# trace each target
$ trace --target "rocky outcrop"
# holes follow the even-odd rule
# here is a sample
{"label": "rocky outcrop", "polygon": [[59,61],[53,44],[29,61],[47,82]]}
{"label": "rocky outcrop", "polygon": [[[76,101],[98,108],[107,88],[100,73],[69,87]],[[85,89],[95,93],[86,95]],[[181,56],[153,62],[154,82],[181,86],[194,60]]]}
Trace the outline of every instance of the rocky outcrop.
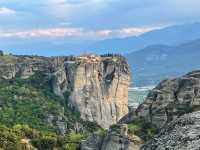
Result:
{"label": "rocky outcrop", "polygon": [[51,58],[31,56],[16,56],[10,55],[6,57],[2,56],[0,64],[0,78],[5,80],[9,80],[18,77],[26,79],[38,72],[42,72],[50,78],[52,85],[53,92],[57,95],[63,98],[68,98],[69,105],[76,111],[80,112],[81,118],[84,120],[98,123],[101,127],[105,128],[109,128],[110,125],[117,123],[118,120],[126,114],[128,113],[128,88],[130,77],[130,73],[129,68],[126,61],[124,57],[111,55],[107,56],[86,55],[78,57],[51,57]]}
{"label": "rocky outcrop", "polygon": [[[129,70],[126,63],[125,65],[121,62],[116,62],[111,59],[107,59],[97,62],[83,62],[76,66],[75,75],[73,75],[74,79],[75,80],[71,80],[73,84],[73,89],[72,93],[70,97],[72,104],[75,108],[81,112],[81,116],[84,120],[95,121],[103,127],[108,129],[110,125],[117,123],[118,120],[126,114],[128,113],[128,86],[130,77]],[[70,68],[71,69],[71,65],[66,68]]]}
{"label": "rocky outcrop", "polygon": [[142,145],[142,140],[136,136],[132,135],[128,135],[128,127],[126,124],[122,124],[120,125],[116,125],[110,128],[108,132],[105,135],[95,134],[91,136],[85,141],[82,142],[81,146],[81,150],[139,150],[141,143]]}
{"label": "rocky outcrop", "polygon": [[163,81],[155,88],[149,93],[144,103],[140,105],[136,111],[137,116],[139,116],[143,117],[148,121],[154,124],[159,128],[163,126],[167,123],[180,116],[186,113],[187,113],[200,110],[200,71],[194,71],[190,73],[189,73],[184,76],[171,80],[165,80]]}
{"label": "rocky outcrop", "polygon": [[56,60],[59,67],[54,73],[53,84],[53,88],[55,93],[60,96],[64,95],[66,92],[70,93],[69,97],[70,101],[70,105],[76,110],[80,112],[82,119],[87,121],[96,122],[104,128],[109,128],[110,125],[117,123],[118,120],[126,114],[128,113],[128,86],[130,78],[130,72],[127,64],[123,57],[104,57],[89,55],[71,59],[73,60],[64,59]]}
{"label": "rocky outcrop", "polygon": [[161,132],[157,135],[150,141],[141,147],[141,150],[167,150],[165,149],[172,150],[198,150],[200,146],[200,129],[199,131],[200,125],[200,111],[199,111],[188,114],[187,114],[175,120],[174,120],[161,130]]}

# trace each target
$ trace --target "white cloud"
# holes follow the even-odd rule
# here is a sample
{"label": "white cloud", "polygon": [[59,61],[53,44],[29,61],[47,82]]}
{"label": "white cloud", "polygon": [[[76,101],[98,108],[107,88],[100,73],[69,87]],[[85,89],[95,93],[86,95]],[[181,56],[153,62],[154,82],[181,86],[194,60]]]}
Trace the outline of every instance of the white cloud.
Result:
{"label": "white cloud", "polygon": [[0,36],[3,37],[9,37],[7,38],[12,37],[25,38],[42,37],[62,37],[67,36],[65,37],[76,36],[80,36],[80,35],[82,31],[81,30],[83,29],[77,28],[54,28],[50,29],[36,29],[25,31],[5,32],[0,32]]}
{"label": "white cloud", "polygon": [[4,14],[2,15],[6,14],[4,15],[11,14],[15,14],[17,12],[15,10],[8,8],[4,7],[0,7],[0,14]]}
{"label": "white cloud", "polygon": [[96,0],[48,0],[48,2],[47,0],[48,4],[80,4],[89,2],[94,1],[98,1]]}
{"label": "white cloud", "polygon": [[106,2],[103,0],[48,0],[46,4],[46,11],[50,16],[63,19],[63,18],[68,19],[75,20],[83,16],[89,16],[94,15],[97,13],[99,13],[107,2],[108,0]]}
{"label": "white cloud", "polygon": [[11,32],[0,31],[0,37],[7,38],[13,37],[20,38],[42,38],[40,37],[49,38],[53,38],[68,37],[72,37],[84,39],[104,39],[114,37],[124,37],[138,35],[149,31],[153,29],[154,28],[137,28],[133,27],[118,29],[113,29],[95,30],[88,30],[81,28],[65,27],[61,27],[63,28],[55,28],[39,29],[35,29],[24,31],[9,31]]}
{"label": "white cloud", "polygon": [[123,28],[117,31],[123,36],[121,37],[128,36],[134,36],[139,35],[146,32],[156,29],[158,29],[158,27],[154,28],[156,27],[149,28],[151,27],[147,28],[141,27],[140,28],[134,27],[130,27],[126,28]]}

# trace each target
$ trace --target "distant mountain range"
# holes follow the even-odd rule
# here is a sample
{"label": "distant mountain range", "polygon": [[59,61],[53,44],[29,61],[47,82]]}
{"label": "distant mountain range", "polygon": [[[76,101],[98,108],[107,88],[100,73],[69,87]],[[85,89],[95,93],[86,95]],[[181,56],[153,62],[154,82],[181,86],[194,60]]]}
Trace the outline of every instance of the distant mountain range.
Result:
{"label": "distant mountain range", "polygon": [[152,85],[157,83],[161,80],[168,78],[176,77],[177,76],[196,69],[200,69],[200,39],[188,43],[175,46],[158,45],[150,46],[136,52],[129,53],[127,56],[130,65],[132,69],[133,74],[134,86]]}
{"label": "distant mountain range", "polygon": [[84,52],[101,53],[119,53],[123,54],[128,53],[142,49],[150,45],[155,45],[159,44],[166,45],[176,45],[194,40],[200,38],[200,23],[194,23],[192,24],[187,24],[172,26],[157,30],[150,31],[139,36],[128,37],[126,38],[110,39],[99,41],[94,42],[94,41],[70,42],[64,38],[60,39],[54,38],[40,38],[34,39],[26,38],[28,39],[22,38],[23,39],[15,38],[0,38],[0,49],[7,50],[10,52],[17,54],[27,54],[48,55],[66,55],[73,54],[77,55]]}
{"label": "distant mountain range", "polygon": [[118,39],[111,39],[98,42],[94,43],[95,44],[90,45],[88,49],[94,50],[94,51],[99,53],[112,52],[127,53],[132,51],[136,51],[145,48],[146,46],[153,45],[163,44],[166,45],[176,45],[194,40],[200,38],[200,23],[195,23],[191,24],[187,24],[172,26],[157,30],[154,30],[143,34],[139,36],[130,37],[126,38]]}

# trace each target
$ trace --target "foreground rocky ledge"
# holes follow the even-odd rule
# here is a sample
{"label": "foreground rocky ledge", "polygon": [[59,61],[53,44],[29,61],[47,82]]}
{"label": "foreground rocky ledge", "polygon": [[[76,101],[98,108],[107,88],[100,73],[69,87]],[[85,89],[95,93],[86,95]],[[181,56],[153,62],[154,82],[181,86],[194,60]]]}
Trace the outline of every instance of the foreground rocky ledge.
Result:
{"label": "foreground rocky ledge", "polygon": [[200,146],[200,111],[189,114],[187,114],[173,121],[167,125],[166,126],[166,127],[162,129],[160,133],[157,135],[151,140],[141,147],[141,150],[167,150],[165,149],[172,150],[198,150]]}
{"label": "foreground rocky ledge", "polygon": [[116,129],[112,129],[104,136],[103,136],[99,134],[95,134],[82,143],[81,148],[81,150],[136,150],[197,150],[199,149],[200,141],[200,111],[199,111],[191,113],[187,114],[186,114],[176,119],[165,125],[158,134],[154,136],[151,140],[142,145],[142,141],[139,137],[135,136],[130,137],[127,133],[127,125],[121,124],[123,125],[118,125]]}

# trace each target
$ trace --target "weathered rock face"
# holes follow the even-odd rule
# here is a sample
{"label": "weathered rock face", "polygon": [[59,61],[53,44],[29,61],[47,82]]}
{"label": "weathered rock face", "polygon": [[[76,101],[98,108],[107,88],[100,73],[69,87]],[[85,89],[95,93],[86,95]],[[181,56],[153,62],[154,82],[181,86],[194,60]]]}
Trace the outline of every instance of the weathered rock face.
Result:
{"label": "weathered rock face", "polygon": [[81,112],[81,117],[85,120],[94,121],[103,127],[108,128],[111,124],[115,124],[121,117],[128,113],[128,106],[127,108],[128,100],[128,87],[130,75],[127,66],[111,60],[102,61],[93,63],[89,62],[85,62],[81,63],[75,67],[72,65],[67,64],[66,69],[68,73],[68,69],[72,71],[71,67],[76,69],[73,76],[68,79],[74,78],[74,80],[67,80],[73,82],[73,88],[72,93],[70,97],[72,105]]}
{"label": "weathered rock face", "polygon": [[9,56],[5,59],[2,55],[2,60],[0,63],[0,78],[8,80],[16,77],[20,77],[24,79],[28,78],[33,75],[38,71],[45,72],[51,79],[53,92],[57,95],[64,98],[64,97],[69,96],[69,103],[75,110],[79,111],[82,119],[87,121],[96,122],[103,128],[109,128],[110,125],[117,123],[118,120],[126,114],[128,113],[128,86],[130,78],[130,73],[129,68],[124,58],[120,56],[103,56],[87,55],[89,56],[73,57],[54,57],[50,58],[38,57],[29,57]]}
{"label": "weathered rock face", "polygon": [[199,112],[194,112],[190,114],[187,114],[175,120],[168,124],[165,128],[161,130],[161,132],[157,135],[150,141],[141,147],[141,150],[167,150],[165,149],[172,150],[198,150],[200,145],[200,129],[199,131],[200,125],[200,112],[198,111]]}
{"label": "weathered rock face", "polygon": [[146,118],[146,119],[156,125],[160,128],[168,122],[186,113],[187,113],[200,110],[200,71],[194,71],[182,77],[172,80],[166,80],[162,82],[154,89],[149,93],[145,101],[142,105],[140,105],[136,111],[137,116],[142,116]]}
{"label": "weathered rock face", "polygon": [[115,125],[115,127],[110,129],[109,130],[106,134],[106,135],[103,136],[99,134],[95,134],[88,138],[87,141],[82,142],[81,146],[81,150],[139,150],[142,140],[136,136],[129,136],[128,133],[128,128],[126,124],[123,124],[119,125]]}

